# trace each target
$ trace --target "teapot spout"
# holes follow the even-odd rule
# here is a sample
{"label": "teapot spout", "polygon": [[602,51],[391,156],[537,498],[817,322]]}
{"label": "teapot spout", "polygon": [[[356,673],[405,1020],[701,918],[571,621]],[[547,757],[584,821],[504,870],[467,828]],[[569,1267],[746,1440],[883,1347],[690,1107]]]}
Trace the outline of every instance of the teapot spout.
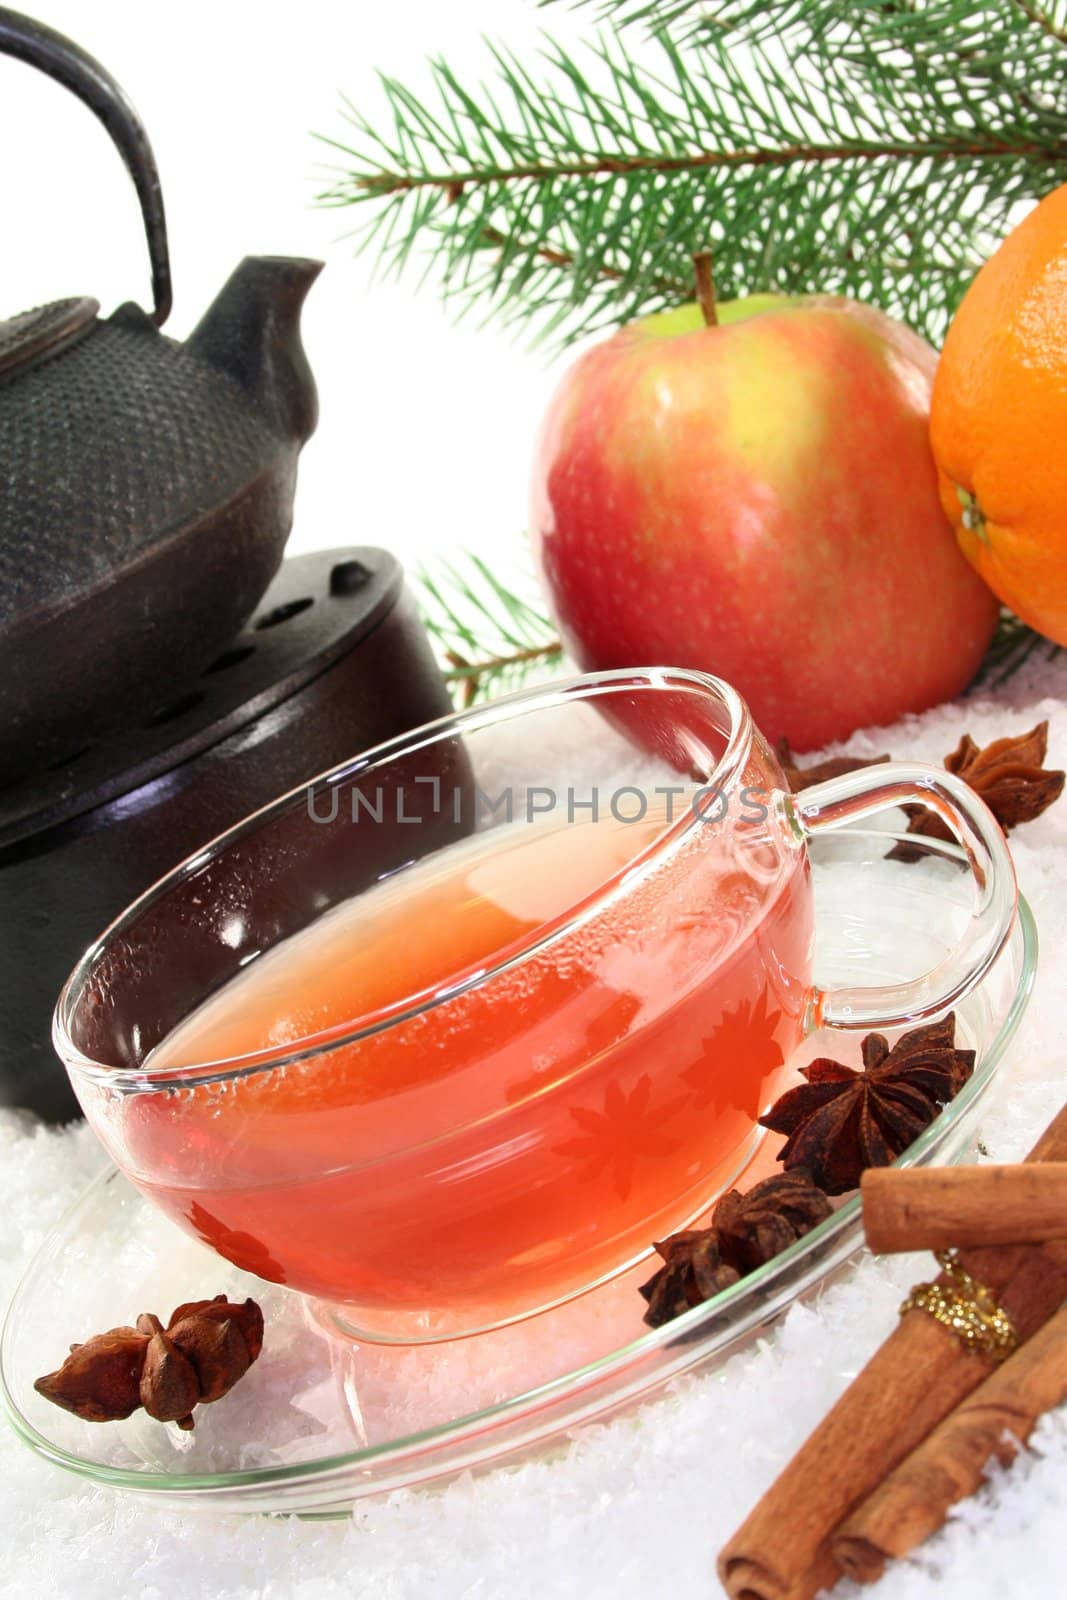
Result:
{"label": "teapot spout", "polygon": [[272,424],[286,436],[301,444],[314,432],[318,416],[317,391],[300,337],[300,312],[308,290],[321,271],[323,263],[311,259],[276,257],[245,257],[190,336],[185,349],[226,372],[242,386]]}

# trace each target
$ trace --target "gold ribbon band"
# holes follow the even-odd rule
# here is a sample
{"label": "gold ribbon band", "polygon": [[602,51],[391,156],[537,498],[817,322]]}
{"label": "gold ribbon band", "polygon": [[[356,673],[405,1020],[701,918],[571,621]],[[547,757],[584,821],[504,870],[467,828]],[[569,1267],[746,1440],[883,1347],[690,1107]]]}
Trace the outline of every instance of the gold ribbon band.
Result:
{"label": "gold ribbon band", "polygon": [[1010,1316],[997,1303],[991,1290],[977,1282],[963,1267],[955,1250],[936,1252],[938,1262],[950,1281],[946,1283],[933,1282],[917,1284],[901,1307],[901,1316],[914,1309],[923,1310],[956,1335],[968,1350],[1003,1360],[1018,1347],[1019,1337]]}

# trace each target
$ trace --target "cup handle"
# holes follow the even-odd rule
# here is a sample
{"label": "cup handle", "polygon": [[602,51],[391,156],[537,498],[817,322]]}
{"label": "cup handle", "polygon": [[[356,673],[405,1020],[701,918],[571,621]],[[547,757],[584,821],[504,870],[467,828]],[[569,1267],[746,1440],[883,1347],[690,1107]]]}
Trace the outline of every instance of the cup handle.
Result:
{"label": "cup handle", "polygon": [[890,763],[839,776],[784,799],[787,819],[798,843],[888,808],[918,803],[937,813],[959,840],[975,884],[975,905],[969,925],[956,951],[928,972],[910,983],[813,990],[808,1016],[809,1025],[855,1029],[890,1028],[928,1020],[948,1010],[983,978],[1004,948],[1014,926],[1017,896],[1014,866],[1002,831],[988,808],[968,785],[950,773],[917,763]]}

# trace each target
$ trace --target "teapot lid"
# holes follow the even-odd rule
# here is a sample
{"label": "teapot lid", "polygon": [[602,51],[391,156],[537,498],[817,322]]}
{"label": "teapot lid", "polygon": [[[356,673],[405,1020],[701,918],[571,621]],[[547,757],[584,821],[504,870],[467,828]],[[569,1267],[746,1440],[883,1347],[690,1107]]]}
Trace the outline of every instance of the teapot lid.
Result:
{"label": "teapot lid", "polygon": [[8,320],[0,320],[0,379],[19,368],[66,348],[91,326],[100,309],[99,302],[90,297],[73,297],[54,302],[16,315]]}

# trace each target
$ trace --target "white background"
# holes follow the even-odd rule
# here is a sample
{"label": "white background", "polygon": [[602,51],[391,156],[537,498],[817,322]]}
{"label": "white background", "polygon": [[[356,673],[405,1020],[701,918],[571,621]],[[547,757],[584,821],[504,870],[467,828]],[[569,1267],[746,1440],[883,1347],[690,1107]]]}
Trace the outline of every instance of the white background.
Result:
{"label": "white background", "polygon": [[[455,323],[432,284],[417,288],[417,270],[400,281],[369,286],[369,267],[343,238],[353,213],[315,208],[323,163],[337,159],[312,133],[343,136],[342,91],[373,119],[381,102],[374,69],[425,84],[424,58],[440,51],[464,77],[492,70],[481,35],[488,33],[532,55],[542,28],[568,40],[593,29],[593,13],[540,8],[531,0],[395,0],[391,5],[358,0],[170,0],[25,0],[36,16],[78,40],[116,76],[141,112],[159,162],[169,222],[176,303],[166,332],[183,338],[236,264],[248,252],[322,257],[328,265],[306,303],[305,342],[320,386],[320,429],[303,456],[291,552],[347,542],[382,543],[410,564],[435,550],[466,545],[511,561],[524,525],[533,436],[559,370],[510,332]],[[101,125],[73,97],[30,68],[0,57],[0,317],[69,293],[92,293],[108,311],[125,299],[149,300],[147,260],[133,188]]]}

